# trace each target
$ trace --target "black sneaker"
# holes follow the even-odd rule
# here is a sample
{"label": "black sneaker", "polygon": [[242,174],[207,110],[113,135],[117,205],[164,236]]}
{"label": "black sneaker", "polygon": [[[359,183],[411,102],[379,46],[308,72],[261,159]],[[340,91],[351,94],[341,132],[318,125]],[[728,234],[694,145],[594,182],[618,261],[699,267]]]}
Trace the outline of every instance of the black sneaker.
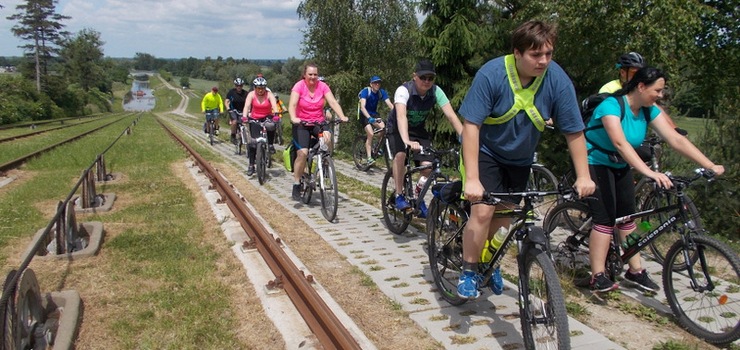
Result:
{"label": "black sneaker", "polygon": [[632,282],[639,288],[647,291],[656,292],[660,290],[659,285],[654,282],[649,276],[646,270],[644,269],[638,273],[635,274],[627,270],[624,275],[625,279]]}
{"label": "black sneaker", "polygon": [[603,272],[595,274],[591,277],[590,284],[590,289],[595,292],[606,292],[614,290],[618,288],[618,284],[609,279]]}
{"label": "black sneaker", "polygon": [[300,201],[301,199],[301,185],[299,184],[294,184],[292,190],[292,199],[296,201]]}
{"label": "black sneaker", "polygon": [[236,145],[237,143],[236,135],[235,134],[231,134],[230,139],[232,143],[232,144]]}
{"label": "black sneaker", "polygon": [[268,148],[270,154],[274,154],[276,153],[275,149],[273,145],[269,145]]}
{"label": "black sneaker", "polygon": [[247,176],[252,176],[255,172],[255,166],[253,165],[251,165],[248,167]]}

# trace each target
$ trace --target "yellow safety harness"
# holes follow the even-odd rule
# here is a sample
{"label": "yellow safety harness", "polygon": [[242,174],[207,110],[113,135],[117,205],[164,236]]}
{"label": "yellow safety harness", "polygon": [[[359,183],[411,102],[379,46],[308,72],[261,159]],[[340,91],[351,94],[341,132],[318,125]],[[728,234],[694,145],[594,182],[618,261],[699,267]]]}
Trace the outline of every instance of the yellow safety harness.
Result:
{"label": "yellow safety harness", "polygon": [[510,110],[500,117],[495,117],[489,116],[484,120],[483,124],[502,124],[507,122],[517,115],[520,111],[524,110],[537,129],[541,132],[545,129],[545,122],[542,116],[535,106],[534,102],[535,96],[541,85],[547,71],[543,72],[542,76],[536,77],[534,83],[527,88],[523,88],[517,73],[514,54],[505,56],[505,66],[510,86],[514,95],[514,103]]}

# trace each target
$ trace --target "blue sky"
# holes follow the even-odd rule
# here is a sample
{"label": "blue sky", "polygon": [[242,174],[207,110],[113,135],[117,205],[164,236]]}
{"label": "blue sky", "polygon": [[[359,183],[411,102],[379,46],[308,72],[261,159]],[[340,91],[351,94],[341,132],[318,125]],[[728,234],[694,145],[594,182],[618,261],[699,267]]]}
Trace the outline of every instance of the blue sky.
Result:
{"label": "blue sky", "polygon": [[[105,56],[133,58],[137,52],[147,53],[159,58],[185,58],[226,57],[254,59],[301,57],[300,48],[305,22],[299,19],[296,10],[300,0],[70,0],[60,0],[57,4],[57,12],[72,18],[63,22],[67,31],[75,34],[85,28],[90,28],[100,33],[104,44],[103,48]],[[0,11],[0,56],[21,56],[23,51],[16,47],[22,44],[9,30],[16,22],[5,19],[16,12],[16,5],[26,2],[21,0],[0,0],[0,5],[4,6]]]}

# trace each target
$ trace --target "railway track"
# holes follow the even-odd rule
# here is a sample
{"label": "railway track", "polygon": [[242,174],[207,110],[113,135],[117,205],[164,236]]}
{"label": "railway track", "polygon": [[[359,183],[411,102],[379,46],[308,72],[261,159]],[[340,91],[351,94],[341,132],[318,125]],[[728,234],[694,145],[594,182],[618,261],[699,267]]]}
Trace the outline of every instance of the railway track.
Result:
{"label": "railway track", "polygon": [[68,138],[50,145],[46,145],[29,153],[8,161],[0,165],[0,174],[16,168],[31,158],[37,157],[54,149],[60,146],[80,139],[97,131],[115,124],[120,121],[128,117],[130,115],[126,115],[110,122],[95,128],[87,130]]}

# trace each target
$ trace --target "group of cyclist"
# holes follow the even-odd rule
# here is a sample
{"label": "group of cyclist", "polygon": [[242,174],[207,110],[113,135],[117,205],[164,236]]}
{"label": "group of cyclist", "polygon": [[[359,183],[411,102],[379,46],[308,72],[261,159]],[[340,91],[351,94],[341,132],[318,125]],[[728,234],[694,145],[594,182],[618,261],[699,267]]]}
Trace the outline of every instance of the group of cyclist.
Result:
{"label": "group of cyclist", "polygon": [[[471,213],[463,234],[463,270],[459,278],[457,294],[462,298],[475,299],[480,295],[478,262],[485,243],[499,228],[511,225],[509,218],[494,218],[494,211],[501,206],[482,201],[484,192],[518,192],[525,191],[535,150],[546,125],[556,125],[565,138],[576,175],[573,186],[580,198],[587,198],[594,222],[590,237],[591,289],[598,292],[613,290],[618,286],[603,275],[606,255],[616,218],[635,212],[633,169],[664,187],[673,185],[666,176],[647,167],[633,148],[643,142],[649,126],[674,149],[701,166],[721,175],[725,167],[713,163],[685,137],[679,134],[667,113],[655,104],[663,95],[666,77],[659,69],[647,66],[639,54],[633,52],[620,56],[617,66],[620,78],[603,86],[602,90],[613,93],[598,106],[585,126],[582,118],[574,87],[568,75],[552,58],[557,36],[555,27],[542,21],[527,21],[512,32],[512,53],[488,61],[478,70],[458,112],[463,121],[457,115],[444,91],[435,84],[435,66],[427,59],[417,63],[411,79],[396,88],[392,104],[386,91],[380,88],[382,78],[374,75],[358,95],[358,118],[367,135],[366,149],[370,157],[374,128],[386,128],[393,156],[393,175],[397,196],[394,202],[398,210],[409,209],[409,204],[403,195],[403,174],[407,148],[414,151],[431,146],[432,137],[426,129],[426,122],[435,106],[442,111],[461,141],[462,147],[464,198],[471,203]],[[327,115],[327,105],[344,123],[348,120],[328,85],[320,79],[317,65],[309,63],[304,67],[302,79],[292,87],[288,108],[297,155],[293,168],[292,198],[300,201],[300,179],[303,174],[311,136],[318,136]],[[262,76],[253,81],[254,91],[244,95],[242,79],[235,79],[235,88],[227,94],[226,107],[242,113],[230,113],[233,118],[265,118],[271,114],[278,116],[277,100]],[[624,277],[644,289],[654,291],[660,289],[641,265],[639,255],[630,260]],[[616,226],[623,238],[637,228],[633,221]],[[390,110],[386,125],[378,115],[377,107],[383,102]],[[490,286],[494,291],[503,289],[500,275],[497,270]],[[324,141],[331,146],[332,137],[329,130],[323,130]],[[431,161],[420,154],[413,159],[423,164]],[[249,171],[254,172],[254,159],[252,155]],[[503,199],[516,204],[519,197]]]}

